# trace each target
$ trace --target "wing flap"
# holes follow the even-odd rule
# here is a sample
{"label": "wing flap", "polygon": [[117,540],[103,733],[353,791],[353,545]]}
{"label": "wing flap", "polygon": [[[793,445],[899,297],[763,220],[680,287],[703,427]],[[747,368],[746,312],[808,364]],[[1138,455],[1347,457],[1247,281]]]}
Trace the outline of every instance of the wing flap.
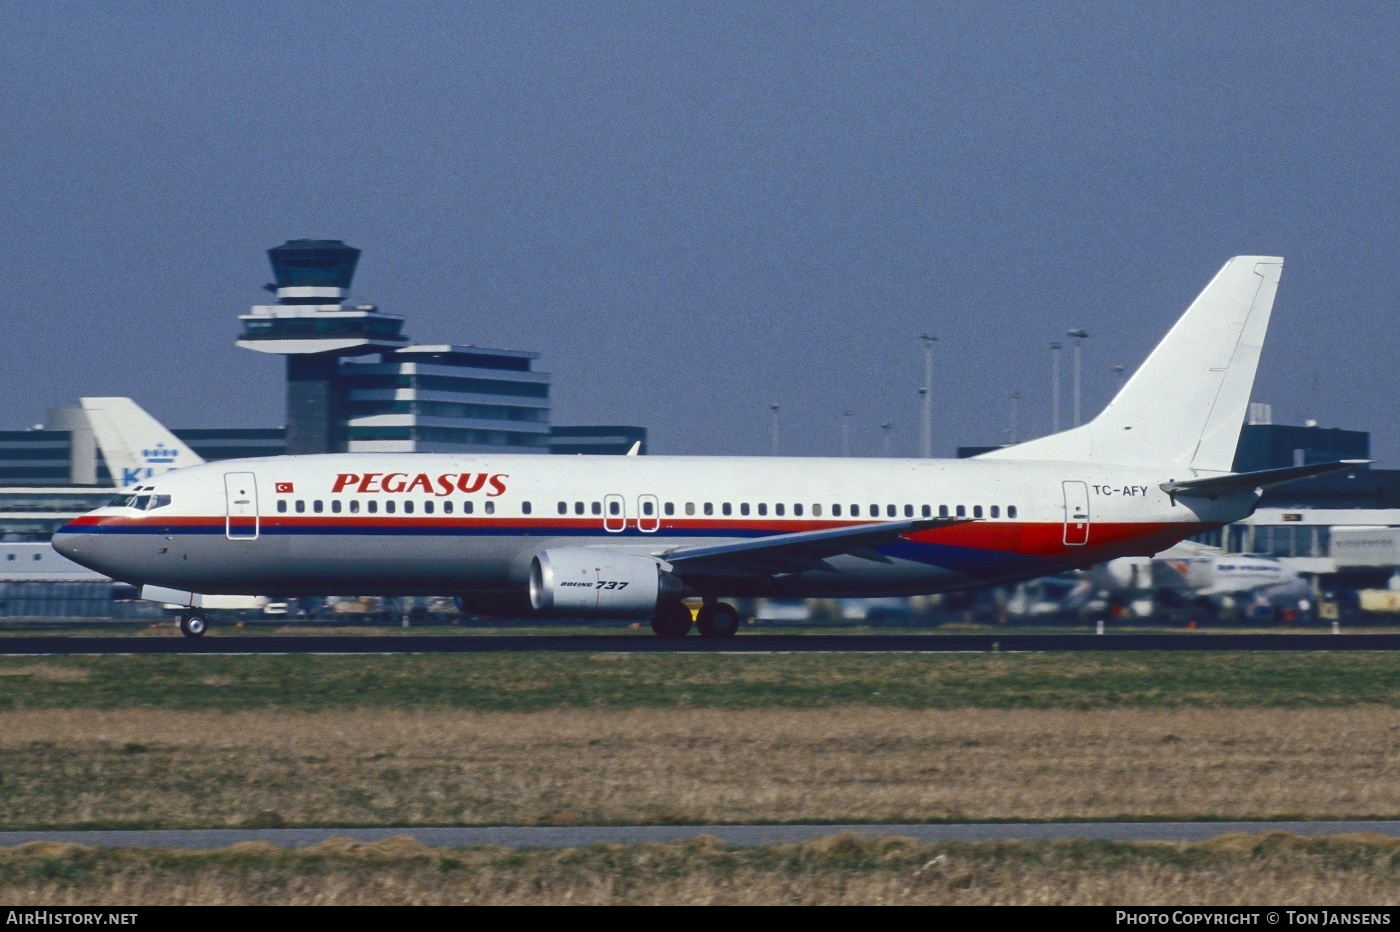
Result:
{"label": "wing flap", "polygon": [[777,535],[716,545],[679,549],[660,555],[678,575],[765,576],[814,570],[835,572],[826,558],[847,554],[879,562],[890,562],[875,547],[896,542],[908,534],[969,522],[967,518],[914,519]]}

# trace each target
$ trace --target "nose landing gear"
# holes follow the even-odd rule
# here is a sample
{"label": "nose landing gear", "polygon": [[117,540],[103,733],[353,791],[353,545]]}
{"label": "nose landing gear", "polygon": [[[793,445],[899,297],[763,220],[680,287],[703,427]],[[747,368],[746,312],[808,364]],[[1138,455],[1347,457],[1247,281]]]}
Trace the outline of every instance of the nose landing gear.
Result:
{"label": "nose landing gear", "polygon": [[179,626],[181,631],[185,636],[195,638],[203,636],[208,627],[207,619],[201,614],[193,612],[182,613],[179,619]]}

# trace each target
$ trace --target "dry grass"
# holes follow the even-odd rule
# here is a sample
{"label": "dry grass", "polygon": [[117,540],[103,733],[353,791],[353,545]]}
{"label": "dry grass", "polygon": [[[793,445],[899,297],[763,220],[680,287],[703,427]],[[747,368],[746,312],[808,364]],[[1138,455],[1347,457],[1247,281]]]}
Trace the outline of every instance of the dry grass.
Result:
{"label": "dry grass", "polygon": [[1200,844],[1029,843],[926,845],[903,839],[871,839],[840,835],[802,844],[749,849],[729,848],[707,837],[679,843],[515,852],[500,848],[432,849],[402,838],[369,845],[337,840],[289,852],[264,844],[248,844],[213,852],[160,852],[147,849],[88,849],[73,845],[31,845],[0,851],[0,900],[15,906],[143,905],[578,904],[1017,904],[1211,906],[1242,904],[1364,906],[1393,904],[1400,895],[1400,859],[1395,841],[1364,838],[1306,840],[1281,834],[1258,839],[1227,838]]}
{"label": "dry grass", "polygon": [[1400,708],[1311,709],[908,710],[855,706],[822,710],[561,710],[527,713],[441,711],[273,712],[177,712],[164,710],[0,712],[0,826],[6,827],[153,826],[655,823],[857,821],[1396,817],[1400,812]]}

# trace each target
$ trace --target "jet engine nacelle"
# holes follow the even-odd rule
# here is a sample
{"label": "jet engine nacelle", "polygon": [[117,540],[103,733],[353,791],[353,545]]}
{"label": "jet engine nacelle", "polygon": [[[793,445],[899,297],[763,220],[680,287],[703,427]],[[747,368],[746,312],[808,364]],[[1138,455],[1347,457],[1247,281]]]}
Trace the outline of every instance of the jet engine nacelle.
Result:
{"label": "jet engine nacelle", "polygon": [[558,616],[648,618],[655,615],[660,600],[680,597],[681,585],[677,578],[663,571],[656,561],[647,557],[602,549],[582,548],[562,548],[539,552],[532,560],[529,583],[530,603],[537,612]]}

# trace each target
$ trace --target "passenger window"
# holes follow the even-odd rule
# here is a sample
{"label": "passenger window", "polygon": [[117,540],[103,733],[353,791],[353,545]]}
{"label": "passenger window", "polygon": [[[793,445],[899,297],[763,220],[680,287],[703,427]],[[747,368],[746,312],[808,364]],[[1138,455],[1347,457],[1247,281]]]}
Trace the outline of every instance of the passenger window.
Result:
{"label": "passenger window", "polygon": [[958,505],[956,508],[956,513],[957,517],[966,517],[966,508],[962,505]]}
{"label": "passenger window", "polygon": [[906,504],[904,507],[904,517],[913,517],[914,510],[912,505]]}
{"label": "passenger window", "polygon": [[949,510],[948,506],[944,505],[940,505],[938,511],[939,517],[944,518],[949,517]]}
{"label": "passenger window", "polygon": [[822,504],[814,504],[812,507],[812,512],[813,516],[818,517],[822,516]]}
{"label": "passenger window", "polygon": [[574,513],[581,516],[585,514],[585,503],[581,501],[576,501],[574,505]]}
{"label": "passenger window", "polygon": [[454,506],[452,501],[448,500],[443,503],[443,513],[449,515],[453,513]]}
{"label": "passenger window", "polygon": [[672,516],[675,512],[674,503],[670,502],[666,502],[663,507],[664,507],[664,514],[668,516]]}
{"label": "passenger window", "polygon": [[750,513],[750,508],[749,503],[740,503],[740,516],[748,516]]}
{"label": "passenger window", "polygon": [[767,503],[759,503],[757,506],[757,512],[759,516],[767,516]]}
{"label": "passenger window", "polygon": [[695,513],[695,505],[691,502],[687,502],[685,505],[685,514],[688,516],[693,516]]}
{"label": "passenger window", "polygon": [[410,514],[414,512],[414,502],[410,500],[411,501],[405,501],[403,505],[403,510],[405,514]]}
{"label": "passenger window", "polygon": [[528,515],[532,513],[532,503],[529,501],[524,501],[521,506],[523,514]]}
{"label": "passenger window", "polygon": [[600,516],[602,513],[602,508],[600,502],[595,501],[591,503],[591,514],[595,516]]}
{"label": "passenger window", "polygon": [[990,518],[1000,518],[1000,507],[995,505],[990,507]]}
{"label": "passenger window", "polygon": [[932,509],[930,505],[926,504],[921,507],[921,516],[924,518],[928,518],[932,516]]}
{"label": "passenger window", "polygon": [[983,506],[978,505],[973,507],[973,516],[976,518],[983,518]]}
{"label": "passenger window", "polygon": [[305,513],[305,502],[302,500],[297,500],[295,503],[294,509],[296,513]]}
{"label": "passenger window", "polygon": [[642,506],[642,513],[646,516],[652,516],[654,512],[654,505],[652,501],[648,499],[643,501]]}
{"label": "passenger window", "polygon": [[775,503],[774,510],[775,516],[784,516],[785,512],[785,504],[781,503]]}
{"label": "passenger window", "polygon": [[703,506],[703,512],[706,516],[710,516],[714,514],[713,504],[709,502],[705,502]]}
{"label": "passenger window", "polygon": [[349,505],[349,513],[359,513],[360,509],[360,502],[357,500],[350,500]]}
{"label": "passenger window", "polygon": [[832,516],[837,517],[841,517],[842,511],[842,506],[839,504],[833,504],[832,509]]}
{"label": "passenger window", "polygon": [[1008,506],[1007,511],[1007,517],[1013,519],[1017,517],[1017,507],[1013,505],[1014,506]]}
{"label": "passenger window", "polygon": [[608,503],[608,511],[610,516],[616,516],[620,514],[620,503],[614,500]]}
{"label": "passenger window", "polygon": [[285,500],[278,500],[276,504],[276,510],[280,513],[285,513],[287,510],[287,504]]}
{"label": "passenger window", "polygon": [[722,504],[721,510],[723,515],[728,516],[732,514],[732,504],[727,502]]}
{"label": "passenger window", "polygon": [[887,506],[886,513],[888,517],[897,517],[897,506],[891,504]]}
{"label": "passenger window", "polygon": [[484,503],[484,512],[487,514],[495,514],[495,505],[494,501],[488,501]]}
{"label": "passenger window", "polygon": [[794,504],[794,516],[802,516],[804,512],[804,507],[801,503]]}
{"label": "passenger window", "polygon": [[880,510],[878,504],[871,504],[869,511],[869,515],[874,518],[878,518],[880,515]]}
{"label": "passenger window", "polygon": [[385,513],[392,514],[396,512],[396,503],[392,500],[387,500],[384,504]]}
{"label": "passenger window", "polygon": [[857,504],[853,504],[850,509],[850,513],[852,517],[860,517],[860,506]]}
{"label": "passenger window", "polygon": [[562,515],[566,515],[568,511],[568,507],[566,502],[560,501],[558,504],[558,514]]}
{"label": "passenger window", "polygon": [[331,509],[332,513],[338,514],[342,512],[342,504],[341,500],[332,500],[331,505]]}
{"label": "passenger window", "polygon": [[430,500],[424,503],[424,510],[425,514],[433,514],[435,509],[435,503]]}
{"label": "passenger window", "polygon": [[366,506],[366,512],[372,514],[377,513],[378,509],[378,504],[377,500],[372,499],[367,501]]}
{"label": "passenger window", "polygon": [[474,503],[471,501],[463,501],[462,514],[472,514],[474,510]]}
{"label": "passenger window", "polygon": [[322,500],[313,500],[313,512],[318,514],[323,513],[323,504]]}

